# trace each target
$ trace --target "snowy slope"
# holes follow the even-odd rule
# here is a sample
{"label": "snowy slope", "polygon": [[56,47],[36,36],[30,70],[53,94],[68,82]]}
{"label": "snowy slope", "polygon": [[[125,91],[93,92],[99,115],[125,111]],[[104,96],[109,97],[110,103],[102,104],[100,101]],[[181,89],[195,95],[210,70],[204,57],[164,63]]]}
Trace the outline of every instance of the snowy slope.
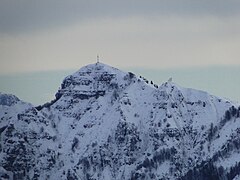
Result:
{"label": "snowy slope", "polygon": [[75,73],[65,78],[59,90],[56,94],[56,99],[42,106],[35,108],[28,104],[21,101],[14,96],[1,94],[0,101],[1,164],[0,175],[6,179],[10,178],[17,179],[71,179],[147,179],[239,179],[240,167],[240,117],[240,105],[211,95],[205,92],[181,87],[170,81],[158,86],[141,77],[137,77],[132,73],[127,73],[101,63],[96,63],[84,67]]}

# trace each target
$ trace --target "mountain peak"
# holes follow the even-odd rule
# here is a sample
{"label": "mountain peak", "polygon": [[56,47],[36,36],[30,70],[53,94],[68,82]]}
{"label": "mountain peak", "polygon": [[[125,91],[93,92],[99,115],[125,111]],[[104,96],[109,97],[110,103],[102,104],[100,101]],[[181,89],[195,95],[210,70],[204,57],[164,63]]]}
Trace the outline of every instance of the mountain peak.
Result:
{"label": "mountain peak", "polygon": [[128,75],[128,73],[121,71],[118,69],[105,64],[99,62],[94,64],[90,64],[81,68],[76,72],[73,74],[66,77],[61,85],[61,87],[55,97],[59,97],[63,95],[72,95],[84,98],[84,99],[90,97],[96,96],[103,95],[105,94],[107,90],[121,86],[124,86],[125,82],[124,77]]}
{"label": "mountain peak", "polygon": [[84,66],[77,71],[71,75],[67,77],[85,77],[90,76],[94,78],[95,77],[104,74],[110,74],[123,75],[123,77],[126,73],[116,68],[110,66],[106,64],[97,62],[98,63],[91,64],[87,64],[89,65]]}
{"label": "mountain peak", "polygon": [[81,72],[100,72],[98,73],[103,72],[109,72],[109,73],[111,72],[112,73],[121,71],[118,69],[103,63],[98,62],[93,64],[89,64],[85,66],[84,66],[77,71],[76,73]]}

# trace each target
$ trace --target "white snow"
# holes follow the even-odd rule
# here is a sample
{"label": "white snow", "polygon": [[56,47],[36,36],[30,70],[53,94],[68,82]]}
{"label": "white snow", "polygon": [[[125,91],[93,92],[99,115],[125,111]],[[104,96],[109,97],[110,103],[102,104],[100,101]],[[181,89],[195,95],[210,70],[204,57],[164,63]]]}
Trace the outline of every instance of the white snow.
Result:
{"label": "white snow", "polygon": [[[235,132],[240,126],[239,119],[227,122],[225,126],[219,131],[220,138],[213,137],[210,143],[207,138],[211,124],[217,126],[228,109],[235,104],[211,95],[206,92],[182,87],[172,82],[167,82],[158,87],[148,84],[142,79],[104,64],[100,63],[95,63],[84,67],[72,75],[68,76],[64,80],[66,86],[58,91],[63,95],[56,102],[49,107],[45,107],[35,115],[39,120],[35,122],[25,123],[18,121],[18,114],[25,113],[26,110],[33,108],[31,104],[25,103],[14,98],[17,101],[10,106],[3,105],[8,101],[0,100],[5,103],[0,103],[0,127],[6,126],[12,123],[24,132],[30,131],[39,132],[41,127],[44,129],[42,134],[46,133],[50,136],[56,138],[53,140],[39,139],[36,143],[39,147],[37,151],[39,153],[47,151],[48,149],[53,150],[56,163],[51,170],[42,172],[40,179],[45,179],[48,175],[50,179],[65,179],[68,170],[80,179],[85,177],[84,171],[88,171],[92,177],[102,179],[118,179],[129,178],[136,169],[137,165],[141,164],[145,160],[147,152],[151,154],[149,157],[153,158],[153,154],[158,151],[175,147],[177,152],[175,155],[179,160],[183,167],[182,172],[177,172],[184,174],[189,168],[199,164],[202,160],[206,160],[213,156],[227,141],[231,139],[231,134]],[[151,170],[160,178],[169,177],[175,179],[170,170],[174,166],[168,159],[158,165],[156,170]],[[224,168],[229,168],[239,161],[239,153],[234,153],[227,158],[219,160],[219,165],[224,165]],[[126,133],[123,140],[125,144],[118,143],[116,131],[120,123],[127,125],[123,133]],[[134,144],[140,149],[135,149],[134,152],[128,152],[128,145],[137,137],[142,140]],[[94,164],[103,161],[103,156],[110,163],[101,169],[101,171],[97,171]],[[91,167],[87,170],[79,168],[81,163],[84,158],[92,161]],[[47,164],[48,156],[40,158],[38,166],[43,169]],[[136,159],[131,165],[126,163],[131,157]],[[47,121],[46,123],[39,122],[41,118]],[[125,153],[132,153],[129,157]],[[105,94],[96,94],[100,91]],[[117,163],[113,160],[117,157]],[[2,138],[1,145],[4,146]],[[83,95],[83,99],[78,97]],[[143,168],[143,172],[148,170]]]}

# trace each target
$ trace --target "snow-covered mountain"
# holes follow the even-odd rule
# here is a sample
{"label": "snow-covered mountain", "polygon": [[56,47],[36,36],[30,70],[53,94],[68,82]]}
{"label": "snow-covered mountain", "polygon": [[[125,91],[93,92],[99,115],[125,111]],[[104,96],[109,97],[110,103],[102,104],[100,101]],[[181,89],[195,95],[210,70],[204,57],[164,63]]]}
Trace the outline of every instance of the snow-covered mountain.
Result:
{"label": "snow-covered mountain", "polygon": [[220,179],[240,179],[240,105],[211,95],[205,92],[181,87],[169,81],[159,86],[154,84],[142,77],[138,77],[131,72],[127,73],[101,63],[96,63],[84,67],[72,75],[65,78],[56,94],[56,99],[41,106],[35,107],[28,103],[23,102],[13,95],[0,94],[0,175],[1,179],[42,179],[95,180],[153,179],[209,180]]}

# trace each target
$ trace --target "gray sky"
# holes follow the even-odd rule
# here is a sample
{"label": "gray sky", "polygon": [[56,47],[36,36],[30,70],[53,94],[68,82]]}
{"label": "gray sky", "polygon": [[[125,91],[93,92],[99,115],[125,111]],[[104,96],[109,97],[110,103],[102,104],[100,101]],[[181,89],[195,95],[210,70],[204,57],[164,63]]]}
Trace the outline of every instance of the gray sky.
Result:
{"label": "gray sky", "polygon": [[240,0],[141,0],[124,0],[120,1],[114,0],[37,0],[0,0],[0,74],[6,74],[18,72],[23,72],[47,70],[75,69],[87,64],[94,62],[98,53],[102,61],[113,66],[122,67],[174,68],[207,66],[216,65],[240,65]]}

